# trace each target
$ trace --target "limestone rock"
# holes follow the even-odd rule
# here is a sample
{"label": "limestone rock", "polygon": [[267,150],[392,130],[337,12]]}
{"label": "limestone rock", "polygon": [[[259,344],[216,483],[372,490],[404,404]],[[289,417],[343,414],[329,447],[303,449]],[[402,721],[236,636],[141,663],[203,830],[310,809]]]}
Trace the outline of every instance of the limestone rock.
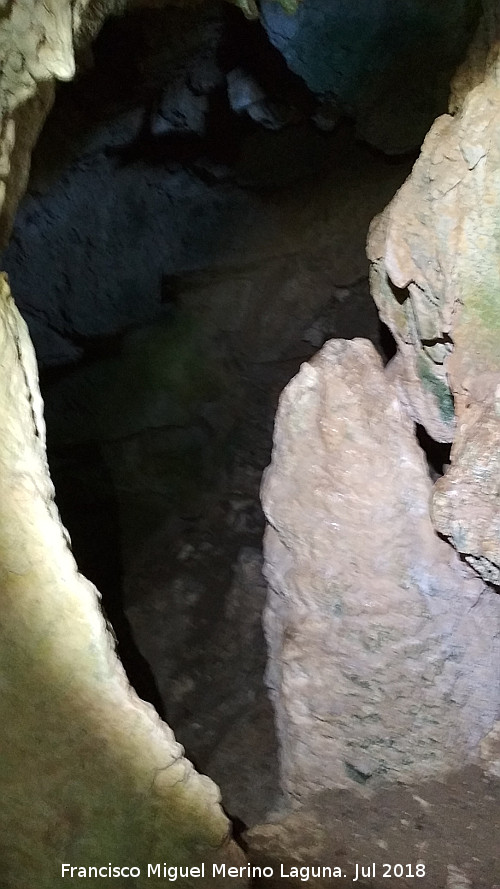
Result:
{"label": "limestone rock", "polygon": [[236,114],[246,114],[255,121],[267,129],[278,130],[294,119],[294,111],[267,98],[265,93],[260,85],[253,76],[241,68],[234,68],[227,74],[227,88],[229,104]]}
{"label": "limestone rock", "polygon": [[392,4],[377,0],[366,0],[349,4],[336,0],[303,0],[295,16],[289,16],[276,4],[265,0],[261,4],[262,21],[271,41],[283,54],[290,68],[302,77],[313,92],[322,97],[338,99],[344,110],[355,118],[361,136],[388,153],[402,152],[418,147],[435,117],[446,110],[450,77],[466,49],[481,6],[472,0],[447,0],[431,8],[426,0]]}
{"label": "limestone rock", "polygon": [[432,518],[437,531],[448,537],[456,548],[484,579],[498,585],[500,581],[500,513],[499,509],[500,477],[500,417],[495,407],[479,403],[472,403],[460,414],[456,439],[451,452],[451,466],[443,477],[437,481],[433,492],[432,505]]}
{"label": "limestone rock", "polygon": [[484,80],[463,97],[465,74],[461,71],[453,101],[460,110],[455,117],[443,116],[433,125],[411,175],[382,216],[373,222],[367,247],[372,264],[372,291],[380,313],[394,334],[399,350],[396,375],[412,414],[437,441],[454,441],[451,470],[435,489],[433,513],[437,529],[454,543],[485,579],[499,582],[500,551],[495,504],[498,474],[494,456],[498,441],[497,395],[500,378],[498,343],[500,328],[500,292],[498,284],[498,210],[500,203],[500,94],[498,42],[493,49],[493,35],[500,33],[498,13],[489,23],[489,54],[484,34],[471,55],[469,71],[472,86],[484,72]]}
{"label": "limestone rock", "polygon": [[[107,18],[112,15],[121,15],[130,6],[159,5],[157,0],[104,0],[17,0],[13,3],[0,4],[0,153],[0,250],[8,241],[17,204],[25,189],[29,173],[30,155],[52,101],[54,80],[71,80],[76,70],[75,53],[83,54]],[[253,0],[234,0],[248,16],[256,16],[256,8]],[[10,190],[9,201],[5,200],[5,190]],[[291,2],[280,0],[286,8]],[[161,5],[169,0],[159,0]]]}
{"label": "limestone rock", "polygon": [[[46,889],[59,884],[62,862],[140,867],[137,886],[148,886],[147,863],[196,864],[224,859],[239,864],[239,852],[228,840],[228,823],[219,806],[219,792],[209,779],[195,773],[169,728],[161,722],[153,709],[140,701],[128,685],[100,611],[96,589],[79,574],[56,509],[45,456],[45,430],[34,354],[27,332],[2,277],[0,281],[0,350],[2,357],[0,396],[0,588],[2,592],[0,742],[0,854],[3,886],[13,889],[31,885]],[[182,885],[201,884],[195,877]],[[213,885],[210,868],[206,885]]]}
{"label": "limestone rock", "polygon": [[[260,177],[278,193],[272,203],[257,191],[243,189],[229,178],[216,185],[177,165],[150,164],[122,165],[104,154],[104,146],[133,139],[138,126],[137,119],[127,127],[122,117],[96,126],[85,118],[82,130],[88,140],[62,171],[51,167],[63,142],[75,141],[70,109],[52,115],[43,133],[43,148],[37,156],[30,193],[17,213],[14,236],[2,259],[22,314],[27,320],[41,365],[65,364],[81,357],[86,338],[105,336],[171,312],[176,295],[218,342],[222,330],[227,351],[247,354],[249,360],[268,360],[276,354],[276,342],[285,347],[294,342],[307,320],[329,302],[333,282],[348,282],[366,275],[365,238],[370,219],[383,208],[409,171],[410,165],[388,167],[385,161],[352,141],[346,146],[342,138],[331,147],[332,173],[299,189],[282,188],[282,176],[304,180],[309,174],[309,147],[296,140],[297,156],[290,160],[290,135],[285,131],[268,136],[284,137],[281,146],[259,140],[242,172],[260,187]],[[275,311],[277,303],[287,307],[281,314]],[[138,250],[145,260],[137,263]]]}
{"label": "limestone rock", "polygon": [[[52,102],[54,79],[69,80],[75,75],[75,64],[73,42],[75,33],[85,21],[85,8],[94,5],[85,0],[79,0],[74,11],[69,0],[20,0],[9,5],[0,15],[0,122],[0,178],[0,247],[7,243],[17,203],[27,184],[31,152]],[[122,0],[108,0],[100,6],[109,15]]]}
{"label": "limestone rock", "polygon": [[432,127],[410,177],[384,212],[372,225],[367,249],[372,263],[372,291],[381,316],[395,336],[403,362],[402,377],[415,417],[437,441],[452,441],[454,432],[453,396],[484,389],[497,365],[496,349],[498,318],[496,274],[496,216],[500,196],[498,182],[498,132],[500,125],[500,90],[492,66],[489,78],[467,96],[457,117],[443,116]]}
{"label": "limestone rock", "polygon": [[280,740],[284,791],[299,799],[320,788],[349,786],[353,781],[370,786],[382,778],[406,780],[436,773],[471,756],[494,720],[500,701],[498,681],[500,601],[434,532],[428,513],[431,484],[423,455],[414,437],[412,424],[399,403],[395,386],[387,379],[372,346],[363,340],[329,342],[312,362],[305,365],[283,393],[277,415],[272,463],[263,481],[262,498],[268,524],[265,542],[265,571],[269,585],[265,624],[270,655],[268,681],[273,697]]}
{"label": "limestone rock", "polygon": [[495,777],[500,778],[500,721],[496,721],[492,729],[481,742],[480,747],[480,756],[482,766],[487,774]]}

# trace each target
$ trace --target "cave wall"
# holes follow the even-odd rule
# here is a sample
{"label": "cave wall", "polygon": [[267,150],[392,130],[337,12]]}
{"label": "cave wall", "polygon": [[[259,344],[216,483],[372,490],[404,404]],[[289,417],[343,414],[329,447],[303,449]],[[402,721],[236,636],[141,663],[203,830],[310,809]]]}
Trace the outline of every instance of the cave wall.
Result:
{"label": "cave wall", "polygon": [[[27,330],[15,306],[4,275],[0,285],[0,352],[1,356],[0,415],[0,584],[2,612],[0,648],[2,683],[0,758],[0,781],[2,801],[0,855],[2,885],[11,889],[35,884],[50,889],[61,879],[61,864],[136,865],[142,872],[133,885],[147,885],[147,863],[198,866],[205,861],[208,885],[212,885],[211,861],[239,862],[239,852],[229,839],[229,824],[220,807],[218,790],[210,780],[196,773],[166,725],[132,691],[114,651],[114,641],[101,613],[97,590],[79,574],[57,512],[45,454],[45,430],[35,357]],[[8,237],[16,204],[26,185],[31,150],[53,99],[53,78],[66,79],[74,75],[73,38],[81,25],[91,34],[95,26],[83,19],[84,3],[72,9],[70,3],[5,3],[0,13],[0,54],[4,63],[0,71],[2,240]],[[89,4],[89,10],[99,17],[117,10],[117,4]],[[86,878],[74,878],[70,885],[86,885]]]}
{"label": "cave wall", "polygon": [[[450,113],[436,119],[410,176],[383,214],[373,222],[368,242],[372,290],[380,315],[395,336],[398,352],[383,373],[365,343],[332,342],[286,387],[278,410],[272,463],[263,482],[263,502],[268,520],[264,555],[269,586],[266,627],[270,653],[268,680],[276,707],[285,789],[303,799],[322,786],[375,785],[380,776],[409,781],[478,757],[481,735],[493,731],[500,707],[498,631],[500,612],[498,585],[498,363],[499,261],[498,214],[499,11],[489,3],[466,63],[460,68],[452,88]],[[450,466],[432,487],[411,423],[420,423],[437,442],[453,442]],[[466,557],[463,561],[436,535],[436,529]]]}
{"label": "cave wall", "polygon": [[28,181],[31,154],[47,115],[53,103],[56,80],[69,80],[75,75],[75,45],[81,50],[86,47],[106,17],[123,11],[126,6],[125,0],[105,0],[101,2],[47,0],[21,0],[14,3],[5,3],[0,10],[0,56],[2,63],[0,70],[0,248],[7,244],[18,203],[24,192]]}
{"label": "cave wall", "polygon": [[361,785],[372,790],[380,781],[408,781],[440,774],[475,756],[482,737],[492,728],[500,708],[499,664],[500,600],[459,558],[456,552],[435,534],[429,515],[431,480],[411,422],[372,345],[365,340],[331,340],[302,368],[282,394],[276,420],[272,462],[263,479],[262,498],[268,524],[265,539],[265,573],[270,587],[264,620],[269,650],[267,678],[276,712],[285,793],[302,801],[320,789]]}
{"label": "cave wall", "polygon": [[[25,329],[3,284],[3,360],[5,388],[1,405],[3,510],[2,585],[6,608],[5,674],[10,691],[4,699],[5,784],[3,814],[7,887],[25,886],[36,872],[38,886],[53,885],[53,860],[58,856],[104,852],[105,859],[132,844],[141,862],[157,855],[164,860],[174,848],[192,862],[224,844],[228,826],[218,807],[214,787],[193,772],[164,726],[133,696],[125,682],[98,609],[95,591],[78,575],[54,508],[43,449],[44,437],[34,360]],[[74,72],[74,34],[94,31],[79,15],[84,6],[59,5],[18,3],[6,6],[0,19],[0,30],[9,61],[2,72],[2,120],[3,242],[10,232],[14,209],[25,187],[31,149],[53,97],[53,78],[68,79]],[[436,438],[450,439],[452,391],[464,411],[479,390],[479,411],[488,410],[491,423],[475,423],[496,436],[496,372],[494,349],[483,350],[483,337],[488,346],[490,319],[484,320],[483,282],[488,296],[494,291],[490,280],[474,282],[480,301],[461,298],[456,303],[468,307],[467,324],[457,327],[455,360],[449,359],[450,376],[431,377],[427,370],[419,376],[419,396],[404,395],[416,415],[419,399],[426,402],[426,412],[417,415]],[[454,154],[458,134],[479,114],[479,132],[495,133],[495,111],[498,101],[498,62],[493,50],[487,62],[478,50],[478,62],[471,77],[463,72],[455,90],[456,118],[438,120],[409,188],[413,187],[426,163],[426,151],[451,132]],[[404,292],[417,275],[400,273],[386,249],[387,217],[376,225],[370,249],[375,268],[375,295],[405,357],[408,335],[391,319],[388,307],[392,295],[399,309],[409,298]],[[458,160],[476,178],[468,183],[486,205],[497,206],[496,192],[484,182],[496,182],[496,173],[486,174],[487,153],[475,145]],[[494,681],[488,676],[483,685],[492,692],[474,733],[460,732],[461,752],[469,752],[493,721],[496,708]],[[491,610],[483,624],[495,632],[496,610],[491,591],[467,573],[469,607]],[[459,662],[466,673],[474,653],[460,640],[459,649],[440,650],[435,665]],[[438,158],[446,174],[436,194],[456,198],[458,182],[446,177],[454,158]],[[489,275],[498,252],[494,225],[478,232],[491,259]],[[370,758],[356,757],[350,767],[363,777],[375,769]],[[430,361],[452,352],[441,328]],[[480,389],[464,383],[472,354],[472,378],[479,367]],[[376,275],[386,284],[385,268],[396,288],[378,293]],[[436,402],[444,390],[449,412],[436,415]],[[427,192],[436,178],[426,166],[421,188]],[[399,225],[397,244],[407,245],[407,220]],[[491,556],[469,546],[468,553],[477,561]],[[472,348],[457,350],[470,327]],[[409,615],[418,622],[420,589]],[[104,4],[89,4],[89,10],[102,18]],[[465,698],[460,693],[450,708],[455,714]],[[495,672],[495,662],[486,658],[480,667]],[[465,97],[467,80],[477,84],[476,91]],[[401,390],[397,361],[390,371]],[[498,23],[491,14],[488,22],[490,37]],[[451,742],[456,724],[453,716],[447,726]],[[400,205],[397,198],[388,213],[391,221]],[[296,694],[297,722],[305,724]],[[17,794],[20,773],[27,793]],[[272,680],[278,696],[281,679],[275,674]],[[297,417],[297,426],[303,436],[305,418]],[[423,248],[418,240],[411,253],[419,256]],[[277,581],[275,590],[282,598],[286,588]],[[40,732],[41,715],[51,732]],[[267,504],[272,526],[280,524]],[[48,839],[45,832],[48,816],[53,828]],[[30,15],[33,11],[37,24],[33,35]],[[275,639],[290,641],[280,629]],[[323,419],[319,419],[320,437],[325,435]],[[299,614],[304,604],[299,583]],[[282,658],[271,640],[276,662]],[[283,747],[289,743],[282,723]],[[437,230],[433,216],[427,231]],[[424,490],[421,465],[418,486]],[[490,636],[485,630],[484,643],[487,650]],[[25,701],[21,723],[19,701]],[[494,480],[496,467],[486,467]],[[477,248],[476,232],[468,231]],[[488,453],[496,453],[488,438]],[[297,678],[303,685],[300,663]],[[431,707],[441,710],[438,698]],[[325,561],[327,574],[331,548]],[[403,719],[401,733],[409,729]]]}
{"label": "cave wall", "polygon": [[459,70],[452,94],[451,114],[441,116],[431,128],[411,176],[383,214],[372,225],[367,248],[372,262],[372,291],[382,318],[390,327],[398,343],[398,356],[391,370],[412,415],[438,441],[453,442],[450,469],[434,488],[432,512],[436,530],[445,535],[485,579],[498,584],[500,577],[500,555],[497,496],[499,467],[497,454],[500,430],[498,415],[500,300],[499,270],[500,240],[498,209],[500,201],[499,156],[500,112],[500,15],[493,8],[483,21],[470,53],[468,65]]}
{"label": "cave wall", "polygon": [[[76,73],[76,63],[91,63],[90,44],[104,22],[110,16],[123,14],[128,8],[162,5],[167,0],[61,0],[4,0],[0,7],[0,56],[2,63],[0,70],[0,250],[7,244],[17,206],[28,182],[31,153],[54,99],[55,81],[70,81]],[[258,13],[254,0],[233,0],[248,17],[255,17]],[[297,7],[297,0],[278,0],[291,13]]]}
{"label": "cave wall", "polygon": [[[1,388],[0,413],[1,509],[0,566],[2,613],[0,650],[2,681],[0,760],[2,884],[7,887],[53,887],[61,876],[60,863],[138,865],[143,873],[135,885],[147,885],[147,862],[196,863],[238,856],[228,839],[228,823],[218,804],[218,791],[209,779],[197,775],[167,726],[161,722],[153,708],[141,702],[129,687],[113,649],[113,641],[99,608],[97,590],[79,574],[56,510],[45,455],[45,430],[34,353],[24,324],[15,307],[4,278],[1,283],[1,365],[8,369],[9,383]],[[87,881],[74,879],[70,885],[85,885]]]}
{"label": "cave wall", "polygon": [[304,79],[311,90],[324,100],[325,109],[332,105],[354,117],[360,136],[381,150],[394,154],[418,148],[434,118],[446,110],[451,76],[464,55],[481,13],[481,3],[476,0],[448,0],[433,5],[426,0],[404,0],[395,4],[379,0],[363,0],[350,4],[337,0],[303,0],[295,16],[290,17],[276,4],[265,0],[261,5],[262,20],[271,41],[283,54],[290,68]]}

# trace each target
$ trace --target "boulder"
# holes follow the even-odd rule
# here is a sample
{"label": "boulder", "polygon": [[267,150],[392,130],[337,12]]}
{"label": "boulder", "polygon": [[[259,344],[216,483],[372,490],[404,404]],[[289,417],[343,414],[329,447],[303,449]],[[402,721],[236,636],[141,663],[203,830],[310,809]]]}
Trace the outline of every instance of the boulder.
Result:
{"label": "boulder", "polygon": [[405,781],[436,774],[473,756],[482,737],[492,726],[500,703],[499,672],[500,600],[434,531],[429,515],[431,483],[424,455],[415,439],[413,427],[372,345],[362,340],[333,340],[292,380],[283,393],[277,414],[272,461],[263,481],[262,500],[268,523],[265,540],[265,574],[270,585],[264,623],[270,653],[267,678],[275,707],[284,791],[291,797],[301,799],[321,788],[376,785],[381,779]]}

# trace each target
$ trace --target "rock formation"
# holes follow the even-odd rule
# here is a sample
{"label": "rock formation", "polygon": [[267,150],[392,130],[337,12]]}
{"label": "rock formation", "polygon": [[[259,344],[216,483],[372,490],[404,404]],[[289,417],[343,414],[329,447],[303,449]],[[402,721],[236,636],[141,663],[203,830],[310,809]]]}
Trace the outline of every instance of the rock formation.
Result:
{"label": "rock formation", "polygon": [[267,677],[276,711],[284,788],[290,796],[302,798],[322,788],[348,786],[352,781],[372,785],[382,778],[405,780],[438,773],[472,755],[483,735],[491,728],[500,705],[499,668],[500,601],[434,532],[428,512],[431,484],[424,456],[415,439],[412,423],[398,401],[396,386],[387,378],[372,345],[362,340],[331,340],[310,363],[306,363],[282,395],[276,421],[272,463],[264,479],[262,497],[268,524],[265,541],[265,572],[270,586],[265,622],[270,658]]}
{"label": "rock formation", "polygon": [[313,92],[323,99],[326,108],[337,107],[355,118],[360,135],[370,143],[391,154],[417,149],[436,115],[446,110],[450,79],[456,66],[462,59],[480,13],[481,4],[475,0],[451,0],[431,5],[425,0],[392,4],[377,0],[363,0],[350,4],[335,0],[303,0],[294,17],[287,16],[274,2],[261,2],[262,20],[272,42],[284,55],[290,68],[302,77]]}
{"label": "rock formation", "polygon": [[[167,0],[123,0],[17,0],[13,4],[5,0],[0,5],[0,141],[0,250],[7,244],[18,202],[25,191],[29,173],[31,153],[53,101],[55,80],[70,80],[76,72],[75,53],[84,58],[91,41],[109,16],[122,14],[129,7],[160,5]],[[255,0],[233,0],[247,16],[254,17],[258,14]],[[279,0],[285,10],[291,12],[297,7],[297,0]]]}
{"label": "rock formation", "polygon": [[0,249],[7,243],[17,205],[26,187],[29,172],[31,153],[53,101],[55,80],[70,80],[75,74],[74,42],[89,41],[106,16],[124,10],[125,0],[104,0],[100,5],[83,0],[73,3],[68,0],[20,0],[0,10],[0,56],[2,63],[0,70]]}
{"label": "rock formation", "polygon": [[[329,343],[286,389],[277,418],[275,452],[262,492],[268,520],[266,555],[269,586],[266,627],[270,653],[268,679],[275,701],[285,791],[301,799],[324,787],[375,786],[385,778],[407,781],[457,765],[480,749],[491,774],[498,774],[499,597],[483,580],[500,581],[500,525],[497,506],[499,417],[498,314],[499,91],[498,10],[485,4],[485,17],[469,58],[454,82],[450,111],[433,126],[410,180],[372,229],[369,248],[374,295],[382,317],[393,331],[399,352],[386,374],[367,343]],[[213,783],[195,773],[170,731],[127,685],[101,614],[95,589],[78,573],[56,510],[46,463],[44,423],[30,339],[2,279],[0,299],[0,575],[3,598],[0,782],[2,879],[7,889],[53,888],[62,861],[104,863],[126,855],[142,870],[136,885],[145,885],[147,863],[239,862]],[[459,58],[480,8],[474,0],[446,1],[429,39],[428,2],[406,3],[397,25],[385,16],[386,4],[370,3],[367,13],[383,40],[368,42],[355,16],[344,18],[339,42],[338,4],[306,0],[297,19],[286,18],[266,2],[261,6],[268,34],[323,102],[316,116],[318,128],[333,129],[340,113],[354,114],[361,134],[389,152],[415,147],[430,118],[441,109],[450,71]],[[26,186],[31,151],[53,99],[55,79],[68,80],[106,16],[126,10],[126,0],[21,0],[4,3],[0,13],[0,243],[6,244],[17,204]],[[262,258],[268,247],[260,206],[254,242],[258,300],[238,262],[216,318],[206,323],[229,336],[226,306],[240,291],[246,353],[264,361],[270,341],[289,336],[267,298],[278,280],[290,308],[286,324],[300,326],[306,287],[317,310],[323,305],[310,271],[326,247],[315,234],[316,203],[299,215],[290,201],[290,226],[279,233],[283,252],[262,271]],[[153,369],[157,330],[144,350],[134,331],[126,339],[134,369],[139,361],[154,395],[145,407],[147,429],[155,426],[168,398]],[[240,71],[229,98],[234,112],[274,128],[282,119]],[[450,470],[432,491],[424,459],[415,440],[412,419],[420,422],[437,441],[453,442]],[[234,625],[240,625],[259,565],[254,553],[247,577],[241,563],[232,598]],[[115,447],[112,429],[110,462],[149,464],[162,450]],[[134,438],[143,429],[126,411],[120,435]],[[220,672],[237,657],[238,637],[228,638]],[[434,532],[429,515],[430,497],[435,528],[452,541],[481,578]],[[293,270],[302,236],[309,252],[304,267]],[[220,284],[215,276],[193,282],[198,294]],[[323,35],[337,47],[326,67]],[[253,0],[237,2],[249,17],[257,12]],[[206,97],[200,93],[198,122],[203,119]],[[399,115],[402,94],[412,115]],[[296,0],[280,0],[285,10],[294,11]],[[346,224],[336,205],[336,226]],[[356,50],[345,54],[344,36]],[[245,730],[242,721],[227,743]]]}
{"label": "rock formation", "polygon": [[[2,799],[0,854],[3,886],[13,889],[34,885],[46,889],[60,883],[62,864],[137,867],[137,886],[149,884],[147,864],[199,866],[205,861],[207,885],[214,885],[210,863],[241,864],[241,853],[229,840],[229,824],[219,805],[219,792],[211,781],[195,772],[169,728],[132,691],[115,654],[112,637],[105,625],[95,588],[79,574],[56,509],[45,454],[45,429],[34,352],[3,275],[0,282],[0,585],[2,593],[0,786]],[[6,242],[17,203],[26,185],[31,151],[53,99],[54,78],[67,80],[74,75],[74,46],[85,32],[89,38],[105,16],[124,8],[122,2],[97,3],[21,2],[2,4],[0,21],[0,241]],[[201,883],[195,873],[179,884]],[[71,885],[87,885],[81,872]]]}
{"label": "rock formation", "polygon": [[434,488],[432,512],[436,529],[448,538],[486,580],[500,582],[500,545],[497,498],[499,467],[496,455],[500,429],[498,414],[500,303],[498,276],[500,183],[499,176],[500,93],[499,14],[497,8],[486,16],[471,51],[469,61],[458,73],[452,96],[453,115],[442,115],[430,130],[412,174],[386,210],[372,225],[368,248],[372,266],[372,290],[382,319],[390,326],[399,347],[393,373],[414,419],[424,425],[434,440],[452,442],[451,468]]}
{"label": "rock formation", "polygon": [[[0,585],[2,592],[0,742],[0,852],[3,886],[15,889],[35,884],[42,889],[59,885],[62,864],[137,866],[142,871],[137,886],[148,886],[147,863],[194,866],[207,862],[207,885],[214,885],[209,865],[213,861],[239,862],[239,852],[228,840],[228,823],[219,806],[218,790],[208,778],[197,775],[167,726],[132,692],[113,650],[113,643],[99,608],[97,591],[78,572],[56,509],[45,456],[45,430],[33,348],[3,278],[0,297],[0,353],[9,384],[0,386]],[[201,884],[195,876],[184,885]],[[86,885],[85,879],[72,881],[72,885]]]}

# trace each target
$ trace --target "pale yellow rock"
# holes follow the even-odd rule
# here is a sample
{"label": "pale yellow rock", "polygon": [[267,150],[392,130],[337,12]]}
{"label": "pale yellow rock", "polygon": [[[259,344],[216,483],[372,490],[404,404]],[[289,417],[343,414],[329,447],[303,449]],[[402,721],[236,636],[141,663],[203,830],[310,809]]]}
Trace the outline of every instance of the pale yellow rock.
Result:
{"label": "pale yellow rock", "polygon": [[[61,884],[61,864],[136,866],[142,871],[136,886],[148,886],[147,863],[207,865],[207,886],[224,882],[211,879],[210,865],[213,860],[240,861],[238,850],[228,841],[228,823],[219,806],[219,793],[212,781],[196,773],[166,725],[161,722],[153,708],[140,701],[128,685],[101,612],[96,589],[79,574],[56,509],[45,454],[45,430],[34,352],[4,278],[0,279],[0,345],[1,367],[0,402],[0,695],[0,840],[1,882],[4,889],[50,889]],[[205,884],[194,877],[176,885]],[[88,885],[84,878],[72,880],[72,887]],[[125,879],[115,885],[129,885]]]}

